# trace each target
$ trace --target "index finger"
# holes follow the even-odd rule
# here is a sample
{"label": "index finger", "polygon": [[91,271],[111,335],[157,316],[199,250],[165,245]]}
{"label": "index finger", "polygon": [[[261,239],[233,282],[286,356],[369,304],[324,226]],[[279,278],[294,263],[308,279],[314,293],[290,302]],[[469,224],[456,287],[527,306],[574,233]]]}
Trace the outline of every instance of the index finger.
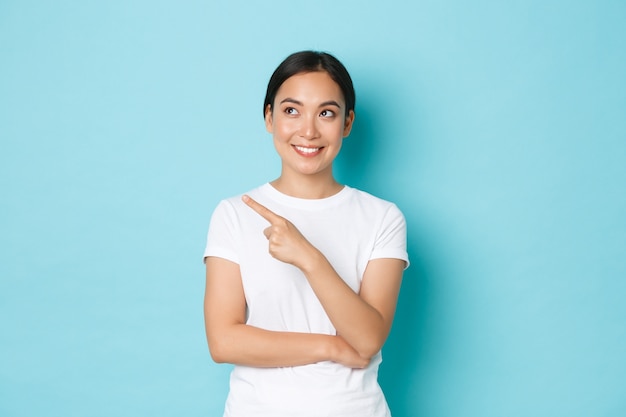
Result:
{"label": "index finger", "polygon": [[273,224],[283,219],[282,217],[271,211],[271,210],[257,202],[253,199],[247,195],[243,195],[242,198],[243,201],[256,212],[265,219],[271,224]]}

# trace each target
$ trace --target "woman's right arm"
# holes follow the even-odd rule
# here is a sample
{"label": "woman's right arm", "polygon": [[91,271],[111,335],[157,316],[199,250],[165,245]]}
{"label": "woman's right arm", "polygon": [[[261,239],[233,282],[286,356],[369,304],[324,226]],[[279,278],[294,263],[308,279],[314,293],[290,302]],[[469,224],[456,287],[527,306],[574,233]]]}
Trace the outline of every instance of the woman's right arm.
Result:
{"label": "woman's right arm", "polygon": [[204,304],[205,326],[210,353],[215,362],[258,367],[279,367],[305,365],[323,361],[333,361],[352,368],[363,368],[369,363],[369,359],[361,357],[345,340],[338,336],[319,334],[269,331],[245,324],[246,304],[239,267],[236,263],[217,257],[207,257],[205,261],[206,265],[206,286]]}

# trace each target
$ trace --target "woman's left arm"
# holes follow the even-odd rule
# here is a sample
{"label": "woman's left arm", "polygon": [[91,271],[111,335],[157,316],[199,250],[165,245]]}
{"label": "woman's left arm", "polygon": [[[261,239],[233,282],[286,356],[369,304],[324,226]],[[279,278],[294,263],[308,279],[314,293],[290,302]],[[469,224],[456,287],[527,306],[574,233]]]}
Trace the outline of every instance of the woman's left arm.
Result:
{"label": "woman's left arm", "polygon": [[394,316],[405,263],[403,260],[387,258],[370,260],[364,273],[359,294],[355,293],[340,277],[325,257],[318,250],[317,260],[302,269],[316,295],[320,301],[337,331],[362,357],[370,358],[381,349],[388,336]]}
{"label": "woman's left arm", "polygon": [[269,252],[276,259],[296,266],[303,272],[338,333],[363,357],[369,359],[381,349],[390,331],[396,307],[405,261],[400,259],[384,258],[370,260],[366,268],[358,295],[351,289],[336,272],[326,257],[305,238],[292,223],[261,205],[249,197],[244,196],[243,201],[268,221],[271,225],[263,231],[269,242]]}

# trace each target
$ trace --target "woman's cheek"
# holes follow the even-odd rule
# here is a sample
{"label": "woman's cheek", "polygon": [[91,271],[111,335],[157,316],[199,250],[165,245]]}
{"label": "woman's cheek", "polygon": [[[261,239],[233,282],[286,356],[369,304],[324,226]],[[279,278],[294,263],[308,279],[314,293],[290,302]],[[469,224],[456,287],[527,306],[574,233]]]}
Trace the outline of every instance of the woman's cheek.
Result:
{"label": "woman's cheek", "polygon": [[297,120],[286,120],[285,122],[280,125],[280,131],[282,136],[292,136],[290,135],[298,130],[298,124]]}

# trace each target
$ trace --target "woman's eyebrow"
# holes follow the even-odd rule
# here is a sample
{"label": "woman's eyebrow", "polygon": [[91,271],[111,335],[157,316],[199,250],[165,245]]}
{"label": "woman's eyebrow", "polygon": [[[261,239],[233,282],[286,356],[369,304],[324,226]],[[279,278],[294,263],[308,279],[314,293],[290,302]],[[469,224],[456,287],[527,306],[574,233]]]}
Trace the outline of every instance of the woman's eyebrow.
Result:
{"label": "woman's eyebrow", "polygon": [[296,104],[302,106],[303,104],[303,103],[299,101],[292,98],[284,98],[280,103],[280,104],[287,103],[291,103]]}
{"label": "woman's eyebrow", "polygon": [[[280,104],[287,103],[292,103],[300,106],[304,106],[302,102],[292,98],[287,98],[283,99],[280,103]],[[330,105],[335,106],[339,108],[341,108],[341,106],[337,101],[333,100],[330,100],[323,102],[318,106],[321,107],[328,106]]]}
{"label": "woman's eyebrow", "polygon": [[321,103],[319,107],[330,106],[328,105],[337,106],[335,107],[341,108],[340,104],[337,102],[333,100],[328,100],[330,101],[326,101],[322,103]]}

